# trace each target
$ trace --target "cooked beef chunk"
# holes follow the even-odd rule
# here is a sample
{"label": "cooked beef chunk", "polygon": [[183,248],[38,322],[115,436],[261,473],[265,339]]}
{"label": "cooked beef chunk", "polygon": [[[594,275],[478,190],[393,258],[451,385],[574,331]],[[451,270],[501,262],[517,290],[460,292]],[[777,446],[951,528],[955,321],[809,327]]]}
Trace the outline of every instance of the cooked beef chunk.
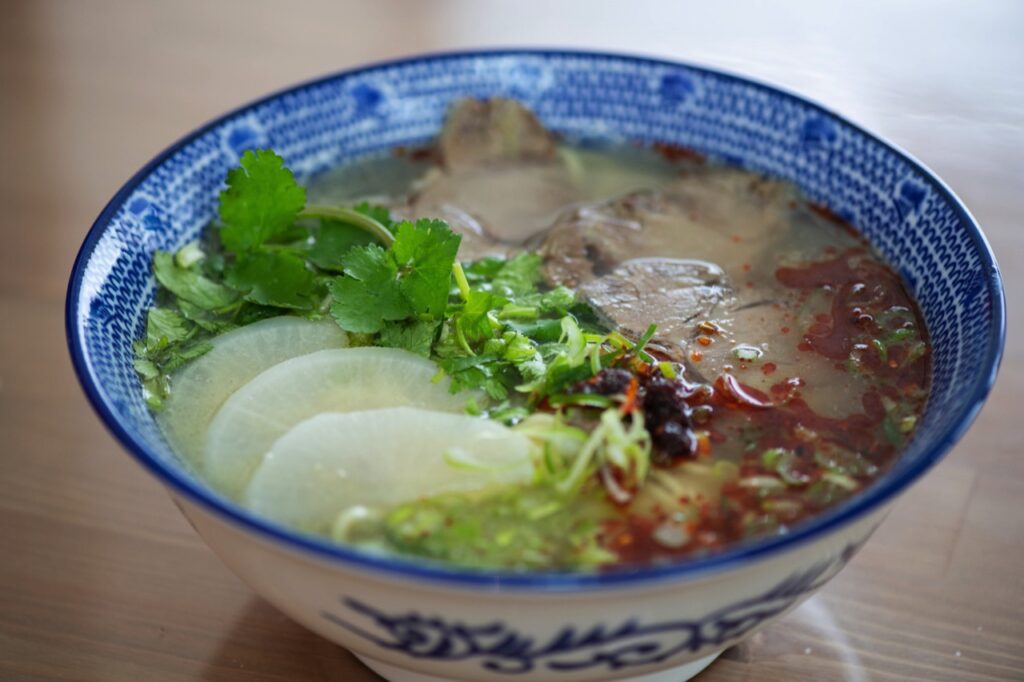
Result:
{"label": "cooked beef chunk", "polygon": [[514,100],[499,98],[486,99],[463,99],[450,106],[438,144],[445,169],[450,172],[477,169],[481,166],[504,161],[552,161],[556,156],[554,136],[543,127],[533,113]]}
{"label": "cooked beef chunk", "polygon": [[579,199],[577,191],[564,168],[558,163],[523,163],[512,165],[488,165],[477,169],[435,174],[425,179],[412,201],[413,210],[419,215],[434,215],[456,205],[477,220],[487,237],[506,246],[520,246],[528,239],[550,227],[564,206]]}
{"label": "cooked beef chunk", "polygon": [[563,215],[538,249],[546,258],[545,275],[549,283],[577,286],[628,258],[659,256],[698,259],[719,263],[730,272],[767,255],[769,241],[784,234],[793,191],[780,182],[748,175],[732,169],[711,167],[686,174],[673,184],[660,190],[642,190],[605,202],[580,207]]}
{"label": "cooked beef chunk", "polygon": [[458,213],[453,228],[465,236],[460,258],[471,259],[486,255],[503,255],[521,248],[526,240],[545,230],[553,223],[562,207],[579,200],[579,194],[557,154],[553,136],[541,126],[534,115],[517,102],[503,99],[467,100],[453,104],[438,142],[442,165],[419,180],[406,212],[416,216],[443,217]]}
{"label": "cooked beef chunk", "polygon": [[724,309],[733,303],[734,297],[724,272],[714,264],[680,259],[643,258],[624,261],[606,274],[586,282],[578,289],[579,294],[627,335],[637,338],[642,335],[657,310],[658,329],[654,339],[674,357],[681,357],[682,351],[692,336],[695,324],[712,317],[720,307]]}

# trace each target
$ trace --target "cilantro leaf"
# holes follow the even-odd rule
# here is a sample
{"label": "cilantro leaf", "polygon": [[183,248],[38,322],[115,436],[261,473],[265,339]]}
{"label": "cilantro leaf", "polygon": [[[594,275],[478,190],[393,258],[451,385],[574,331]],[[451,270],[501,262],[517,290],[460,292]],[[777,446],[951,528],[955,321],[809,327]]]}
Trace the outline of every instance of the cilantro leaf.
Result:
{"label": "cilantro leaf", "polygon": [[457,322],[468,341],[475,342],[491,337],[494,333],[488,314],[493,308],[503,305],[507,300],[490,293],[472,290],[463,308],[457,315]]}
{"label": "cilantro leaf", "polygon": [[449,297],[452,270],[461,237],[451,231],[445,221],[421,219],[415,223],[405,221],[397,225],[392,251],[400,272],[400,286],[415,313],[437,317],[443,314]]}
{"label": "cilantro leaf", "polygon": [[160,409],[169,392],[168,375],[186,362],[208,351],[213,346],[207,341],[196,336],[202,333],[197,326],[173,308],[155,307],[148,310],[145,338],[133,342],[134,355],[133,365],[142,382],[144,398],[153,410]]}
{"label": "cilantro leaf", "polygon": [[307,247],[306,254],[310,261],[321,269],[338,272],[343,271],[343,257],[354,247],[376,243],[374,236],[366,231],[340,221],[324,219],[315,234],[311,244]]}
{"label": "cilantro leaf", "polygon": [[305,190],[297,183],[292,172],[284,166],[284,160],[270,149],[254,151],[248,150],[241,157],[240,166],[229,171],[227,177],[227,187],[220,195],[221,238],[224,245],[230,251],[237,253],[252,249],[288,229],[305,206],[306,198]]}
{"label": "cilantro leaf", "polygon": [[175,310],[168,308],[151,308],[147,315],[146,338],[147,347],[157,347],[161,345],[168,345],[178,343],[189,337],[192,331],[184,318]]}
{"label": "cilantro leaf", "polygon": [[352,248],[342,260],[346,275],[335,279],[331,287],[333,302],[330,312],[339,325],[347,331],[361,333],[375,333],[381,330],[385,322],[405,319],[411,315],[412,311],[399,285],[397,267],[390,253],[377,244]]}
{"label": "cilantro leaf", "polygon": [[440,324],[438,320],[418,321],[408,322],[387,322],[381,330],[378,341],[383,346],[403,349],[429,358],[435,336]]}
{"label": "cilantro leaf", "polygon": [[560,317],[568,313],[576,302],[576,293],[562,285],[544,293],[540,297],[540,308],[543,313],[556,315]]}
{"label": "cilantro leaf", "polygon": [[206,353],[213,349],[213,345],[207,341],[197,341],[174,351],[163,365],[163,371],[166,373],[171,373],[189,361]]}
{"label": "cilantro leaf", "polygon": [[224,333],[238,325],[233,321],[235,310],[231,314],[220,315],[194,305],[183,299],[177,299],[178,309],[184,318],[194,323],[203,330],[216,334]]}
{"label": "cilantro leaf", "polygon": [[304,310],[310,309],[315,291],[315,275],[307,268],[303,259],[290,252],[284,251],[259,251],[241,255],[236,262],[227,269],[225,280],[227,284],[243,293],[246,300],[263,305]]}
{"label": "cilantro leaf", "polygon": [[376,221],[390,230],[394,226],[389,209],[385,206],[372,204],[364,201],[352,207],[353,210],[366,216]]}
{"label": "cilantro leaf", "polygon": [[474,261],[468,264],[464,264],[464,271],[470,284],[489,284],[498,273],[504,266],[507,261],[503,258],[489,256]]}
{"label": "cilantro leaf", "polygon": [[504,263],[494,276],[492,285],[495,291],[506,295],[510,294],[514,297],[521,296],[535,292],[541,279],[540,269],[543,259],[535,253],[523,252]]}
{"label": "cilantro leaf", "polygon": [[500,401],[508,397],[507,386],[515,383],[517,378],[508,376],[511,367],[501,362],[501,358],[491,355],[479,355],[475,356],[456,356],[439,360],[440,365],[451,378],[450,393],[456,393],[463,390],[483,389],[493,400]]}
{"label": "cilantro leaf", "polygon": [[506,322],[507,327],[512,330],[520,333],[541,343],[558,341],[562,333],[561,320],[558,318],[546,318],[544,319],[525,321],[517,321],[511,320]]}
{"label": "cilantro leaf", "polygon": [[180,267],[171,253],[158,251],[154,255],[153,267],[155,276],[159,283],[176,296],[206,310],[215,310],[231,305],[237,298],[237,294],[230,289],[203,276],[194,270]]}

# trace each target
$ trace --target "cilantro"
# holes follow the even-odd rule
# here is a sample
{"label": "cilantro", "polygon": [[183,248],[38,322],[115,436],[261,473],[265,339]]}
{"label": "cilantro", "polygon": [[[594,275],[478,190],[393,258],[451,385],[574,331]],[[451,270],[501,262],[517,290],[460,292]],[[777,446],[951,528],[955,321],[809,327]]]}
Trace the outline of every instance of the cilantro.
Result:
{"label": "cilantro", "polygon": [[406,319],[412,312],[410,305],[400,289],[398,279],[398,268],[390,252],[375,244],[351,249],[342,262],[346,275],[335,279],[331,287],[332,299],[331,314],[341,327],[349,332],[376,333],[382,329],[385,321],[396,321]]}
{"label": "cilantro", "polygon": [[177,302],[178,309],[184,318],[194,323],[200,328],[208,332],[219,334],[228,331],[237,326],[234,318],[238,317],[240,311],[234,311],[233,315],[220,314],[206,310],[187,301],[179,298]]}
{"label": "cilantro", "polygon": [[305,205],[306,198],[305,191],[295,180],[293,173],[285,167],[283,159],[271,150],[248,150],[241,156],[240,167],[230,170],[227,176],[227,187],[220,195],[220,216],[223,226],[220,233],[221,239],[228,250],[238,253],[257,247],[290,228]]}
{"label": "cilantro", "polygon": [[309,260],[321,269],[338,272],[343,270],[342,259],[351,249],[357,246],[365,246],[376,243],[374,237],[369,233],[362,229],[337,220],[323,219],[321,223],[319,229],[314,232],[312,241],[307,247],[306,254]]}
{"label": "cilantro", "polygon": [[444,313],[449,295],[452,269],[461,238],[450,230],[445,221],[421,219],[414,224],[407,221],[397,224],[395,239],[392,249],[393,257],[401,272],[400,286],[415,313],[437,317]]}
{"label": "cilantro", "polygon": [[546,318],[543,319],[527,321],[507,320],[506,324],[509,329],[520,333],[535,340],[540,343],[557,341],[560,338],[562,331],[560,319],[556,318]]}
{"label": "cilantro", "polygon": [[172,308],[156,307],[148,310],[145,337],[133,343],[134,354],[133,365],[142,380],[144,397],[152,409],[160,408],[169,391],[168,375],[186,362],[208,351],[211,345],[199,336],[200,328]]}
{"label": "cilantro", "polygon": [[499,306],[504,299],[489,293],[478,291],[470,291],[468,299],[465,303],[463,309],[456,316],[456,321],[460,326],[462,332],[468,340],[472,342],[490,338],[494,332],[488,313],[494,308]]}
{"label": "cilantro", "polygon": [[259,251],[241,255],[234,264],[227,268],[225,280],[228,285],[243,293],[246,300],[263,305],[292,309],[307,310],[312,307],[312,298],[315,292],[315,277],[313,272],[307,269],[303,260],[294,254],[286,251],[276,252]]}
{"label": "cilantro", "polygon": [[410,322],[389,322],[384,325],[378,338],[379,344],[383,346],[404,349],[422,356],[429,357],[437,331],[440,325],[440,321],[414,321]]}
{"label": "cilantro", "polygon": [[[560,316],[566,315],[576,303],[576,297],[575,292],[563,286],[560,286],[542,294],[539,301],[539,307],[543,313],[554,314]],[[581,305],[590,308],[585,303]]]}
{"label": "cilantro", "polygon": [[376,244],[352,247],[341,260],[344,275],[334,280],[331,289],[333,300],[330,312],[340,326],[350,332],[379,333],[386,323],[414,318],[426,321],[439,321],[447,305],[455,256],[460,240],[443,221],[420,220],[416,224],[406,221],[397,225],[394,243],[386,250]]}
{"label": "cilantro", "polygon": [[465,265],[464,270],[469,283],[477,285],[484,284],[489,285],[508,261],[502,258],[488,256]]}
{"label": "cilantro", "polygon": [[513,368],[501,358],[494,355],[478,355],[474,356],[455,356],[440,359],[439,363],[451,380],[450,390],[453,394],[465,390],[483,390],[492,400],[501,401],[508,397],[508,386],[514,384],[516,375],[510,372]]}
{"label": "cilantro", "polygon": [[189,337],[192,331],[184,318],[177,311],[166,308],[153,308],[148,312],[146,330],[146,346],[153,348],[163,345],[179,343]]}
{"label": "cilantro", "polygon": [[386,206],[370,204],[364,201],[352,207],[352,210],[369,218],[379,223],[389,230],[392,228],[393,224],[389,210]]}
{"label": "cilantro", "polygon": [[171,373],[189,361],[198,357],[212,350],[213,345],[207,341],[198,341],[181,348],[172,353],[164,364],[163,369],[164,373]]}
{"label": "cilantro", "polygon": [[506,261],[501,261],[501,266],[493,276],[492,285],[495,291],[512,296],[521,296],[535,292],[541,279],[540,268],[543,261],[539,255],[532,253],[521,253]]}
{"label": "cilantro", "polygon": [[177,264],[173,255],[167,252],[159,251],[154,255],[154,273],[159,283],[176,296],[206,310],[215,310],[230,306],[237,298],[237,294],[227,287],[207,278],[190,268],[183,268]]}

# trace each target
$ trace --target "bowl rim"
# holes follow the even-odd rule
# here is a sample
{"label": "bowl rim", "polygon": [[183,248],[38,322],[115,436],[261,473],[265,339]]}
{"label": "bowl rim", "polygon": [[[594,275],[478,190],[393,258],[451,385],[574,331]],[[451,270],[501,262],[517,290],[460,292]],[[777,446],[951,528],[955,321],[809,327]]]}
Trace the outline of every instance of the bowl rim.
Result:
{"label": "bowl rim", "polygon": [[[464,588],[575,592],[646,585],[667,581],[678,582],[728,570],[804,546],[860,518],[901,492],[942,458],[975,420],[995,381],[1005,345],[1006,303],[999,267],[984,233],[965,205],[936,174],[906,151],[815,101],[782,87],[717,68],[633,53],[596,50],[506,47],[432,52],[386,60],[333,72],[283,88],[220,115],[185,135],[151,159],[121,187],[103,209],[86,234],[71,271],[65,305],[65,330],[74,371],[91,405],[111,433],[130,454],[166,486],[224,521],[256,535],[260,539],[347,568],[380,573],[391,579],[424,579],[433,584]],[[95,247],[123,203],[152,171],[188,144],[231,119],[275,99],[334,81],[385,68],[476,57],[485,58],[575,57],[621,59],[656,67],[680,68],[748,85],[795,101],[855,130],[906,162],[950,204],[977,250],[987,275],[987,290],[993,305],[991,330],[981,369],[950,425],[913,464],[884,476],[866,491],[781,535],[740,544],[720,553],[661,566],[615,570],[598,573],[467,569],[402,557],[377,556],[301,533],[251,513],[215,493],[185,473],[154,456],[138,436],[122,424],[91,371],[77,324],[83,274]]]}

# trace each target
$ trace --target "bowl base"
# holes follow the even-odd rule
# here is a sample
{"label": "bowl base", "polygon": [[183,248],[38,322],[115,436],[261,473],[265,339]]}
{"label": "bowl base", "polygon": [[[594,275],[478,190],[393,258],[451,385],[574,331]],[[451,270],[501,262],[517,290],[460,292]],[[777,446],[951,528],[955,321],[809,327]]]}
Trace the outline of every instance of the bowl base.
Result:
{"label": "bowl base", "polygon": [[[689,662],[677,667],[649,674],[631,677],[615,678],[620,682],[686,682],[702,671],[716,659],[721,652],[717,652],[706,657]],[[451,678],[423,674],[415,672],[390,664],[381,662],[371,658],[355,654],[360,661],[374,672],[389,682],[451,682]]]}

